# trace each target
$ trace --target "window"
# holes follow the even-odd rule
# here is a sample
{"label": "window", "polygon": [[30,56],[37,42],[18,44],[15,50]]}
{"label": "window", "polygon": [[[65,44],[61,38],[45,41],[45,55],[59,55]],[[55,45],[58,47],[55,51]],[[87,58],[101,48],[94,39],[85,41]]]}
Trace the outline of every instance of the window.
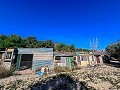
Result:
{"label": "window", "polygon": [[76,57],[74,57],[74,60],[76,60]]}
{"label": "window", "polygon": [[61,57],[59,56],[55,56],[55,60],[61,60]]}
{"label": "window", "polygon": [[87,61],[88,60],[87,56],[81,56],[81,61]]}
{"label": "window", "polygon": [[6,58],[7,59],[11,59],[12,57],[12,52],[7,52],[6,55],[5,59]]}
{"label": "window", "polygon": [[92,56],[92,61],[94,61],[94,56]]}
{"label": "window", "polygon": [[66,59],[69,63],[70,58],[66,58]]}

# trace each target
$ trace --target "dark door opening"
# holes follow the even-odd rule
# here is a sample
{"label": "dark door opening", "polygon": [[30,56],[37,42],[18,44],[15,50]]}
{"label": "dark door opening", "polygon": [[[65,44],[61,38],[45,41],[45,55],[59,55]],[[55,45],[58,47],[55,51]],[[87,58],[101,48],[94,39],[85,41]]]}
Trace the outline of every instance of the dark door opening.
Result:
{"label": "dark door opening", "polygon": [[33,54],[22,54],[21,59],[20,66],[20,70],[31,69],[32,67]]}
{"label": "dark door opening", "polygon": [[100,59],[98,55],[96,58],[98,64],[99,62],[100,64]]}

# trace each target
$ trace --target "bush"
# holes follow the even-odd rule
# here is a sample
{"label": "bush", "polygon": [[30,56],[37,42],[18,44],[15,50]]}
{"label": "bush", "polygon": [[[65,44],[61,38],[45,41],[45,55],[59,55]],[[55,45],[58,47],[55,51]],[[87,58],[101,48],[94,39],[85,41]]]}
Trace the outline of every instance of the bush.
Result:
{"label": "bush", "polygon": [[0,79],[5,78],[9,76],[13,75],[14,69],[15,71],[14,67],[11,67],[11,69],[9,69],[2,65],[0,65]]}
{"label": "bush", "polygon": [[68,72],[72,71],[67,67],[55,67],[54,70],[55,73]]}
{"label": "bush", "polygon": [[2,65],[2,60],[0,60],[0,65]]}

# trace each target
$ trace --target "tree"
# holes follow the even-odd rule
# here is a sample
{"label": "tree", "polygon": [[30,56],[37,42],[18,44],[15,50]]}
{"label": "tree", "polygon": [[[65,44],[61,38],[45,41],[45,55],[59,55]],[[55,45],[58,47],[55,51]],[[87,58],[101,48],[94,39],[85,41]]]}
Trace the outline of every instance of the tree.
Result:
{"label": "tree", "polygon": [[3,35],[0,35],[0,47],[3,48],[9,47],[9,43],[10,43],[7,37],[8,36]]}
{"label": "tree", "polygon": [[58,44],[55,46],[55,50],[58,51],[62,51],[63,44]]}
{"label": "tree", "polygon": [[45,43],[42,41],[38,41],[37,46],[39,48],[44,48],[45,47]]}
{"label": "tree", "polygon": [[74,44],[71,44],[70,46],[70,50],[71,52],[75,52],[75,48]]}
{"label": "tree", "polygon": [[69,52],[70,51],[70,47],[69,46],[65,44],[59,43],[60,44],[56,44],[54,48],[55,48],[56,51]]}
{"label": "tree", "polygon": [[14,48],[22,47],[22,41],[23,43],[22,37],[14,34],[15,35],[11,35],[7,37],[7,41],[5,42],[9,42],[9,47]]}
{"label": "tree", "polygon": [[37,46],[37,41],[36,37],[27,37],[25,40],[26,47],[31,48],[36,48]]}
{"label": "tree", "polygon": [[[52,40],[40,41],[37,40],[36,37],[31,37],[33,36],[28,37],[25,39],[24,39],[20,36],[14,34],[14,35],[7,36],[5,35],[0,35],[0,48],[53,48],[55,52],[56,51],[71,52],[69,51],[74,52],[76,51],[74,44],[71,44],[70,46],[66,44],[60,43],[53,43]],[[81,49],[83,50],[85,51],[87,49]],[[119,43],[118,46],[116,47],[117,49],[119,45],[120,47]],[[79,51],[80,49],[76,49]],[[117,52],[119,52],[118,50]]]}
{"label": "tree", "polygon": [[113,43],[109,45],[106,47],[106,52],[111,56],[109,57],[113,57],[120,60],[120,41],[116,42],[118,43]]}
{"label": "tree", "polygon": [[77,47],[76,51],[79,52],[91,52],[91,50],[87,49],[80,48],[78,49]]}
{"label": "tree", "polygon": [[45,48],[53,48],[54,46],[53,42],[50,40],[46,40],[45,43]]}

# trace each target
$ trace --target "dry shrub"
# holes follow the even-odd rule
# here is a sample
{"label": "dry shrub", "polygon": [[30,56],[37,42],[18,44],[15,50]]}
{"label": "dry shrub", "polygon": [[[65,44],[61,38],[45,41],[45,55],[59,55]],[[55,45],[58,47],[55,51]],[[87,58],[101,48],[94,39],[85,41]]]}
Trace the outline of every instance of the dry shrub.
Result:
{"label": "dry shrub", "polygon": [[15,70],[14,66],[13,68],[12,66],[11,69],[9,69],[2,65],[0,65],[0,79],[5,78],[9,76],[13,75],[13,73]]}
{"label": "dry shrub", "polygon": [[55,67],[54,70],[55,73],[68,72],[72,71],[67,67]]}
{"label": "dry shrub", "polygon": [[0,65],[2,65],[2,60],[0,60]]}

